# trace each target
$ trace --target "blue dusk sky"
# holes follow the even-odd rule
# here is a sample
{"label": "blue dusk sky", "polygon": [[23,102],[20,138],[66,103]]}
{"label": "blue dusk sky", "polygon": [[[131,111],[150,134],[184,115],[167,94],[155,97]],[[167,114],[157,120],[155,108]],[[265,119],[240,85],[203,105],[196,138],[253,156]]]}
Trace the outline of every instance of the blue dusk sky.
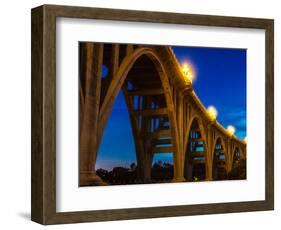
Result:
{"label": "blue dusk sky", "polygon": [[[172,47],[180,64],[186,62],[191,64],[194,72],[195,78],[193,85],[194,90],[206,108],[211,105],[215,106],[218,111],[217,120],[225,127],[232,124],[236,129],[235,135],[242,139],[246,138],[246,49],[240,49],[215,48],[193,47],[178,47]],[[119,166],[129,167],[132,162],[136,162],[136,155],[133,136],[128,112],[125,101],[121,91],[117,97],[112,111],[106,126],[98,153],[96,165],[96,169],[103,168],[110,170],[114,167]],[[172,163],[172,154],[156,154],[153,160],[154,162],[159,160]]]}

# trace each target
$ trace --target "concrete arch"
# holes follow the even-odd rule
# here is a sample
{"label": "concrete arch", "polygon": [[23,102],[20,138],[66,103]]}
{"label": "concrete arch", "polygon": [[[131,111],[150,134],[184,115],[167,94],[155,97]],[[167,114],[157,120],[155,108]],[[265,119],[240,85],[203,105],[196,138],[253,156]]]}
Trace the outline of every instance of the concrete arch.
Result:
{"label": "concrete arch", "polygon": [[179,142],[178,133],[174,108],[169,77],[169,76],[165,70],[164,64],[160,58],[155,50],[151,48],[137,48],[136,50],[126,55],[117,71],[112,80],[109,86],[106,94],[100,109],[99,118],[99,131],[98,138],[100,143],[101,137],[112,108],[118,93],[121,89],[127,77],[129,72],[134,66],[137,60],[144,55],[148,57],[153,63],[159,76],[164,94],[167,107],[169,122],[170,120],[170,125],[172,140],[174,148],[174,178],[177,180],[182,180],[182,162],[179,147]]}
{"label": "concrete arch", "polygon": [[[243,148],[241,145],[237,144],[236,143],[233,147],[231,155],[230,169],[229,172],[228,179],[232,180],[241,179],[246,179],[246,164],[245,159],[243,156]],[[237,158],[234,154],[238,152],[239,152],[239,156]]]}
{"label": "concrete arch", "polygon": [[[191,128],[195,121],[196,122],[197,122],[200,134],[204,144],[204,158],[205,158],[204,162],[200,163],[201,167],[200,171],[202,172],[203,168],[205,171],[205,178],[206,180],[207,166],[208,150],[208,146],[207,142],[206,135],[202,120],[201,119],[197,114],[194,114],[190,120],[189,124],[188,125],[188,131],[186,137],[184,149],[184,167],[183,167],[185,178],[188,180],[192,180],[192,178],[194,171],[193,172],[195,166],[189,162],[191,156],[189,155],[190,153],[188,149],[190,141],[189,139],[190,137]],[[202,157],[201,153],[200,156],[201,157]],[[205,163],[205,167],[204,165]]]}
{"label": "concrete arch", "polygon": [[[133,52],[133,53],[126,56],[122,62],[117,72],[113,78],[112,83],[108,88],[108,92],[105,97],[102,105],[100,111],[100,121],[106,120],[106,118],[103,118],[105,113],[105,111],[109,110],[111,107],[110,105],[114,103],[114,99],[115,99],[123,84],[129,72],[132,68],[135,63],[142,55],[146,55],[147,56],[152,60],[156,67],[160,78],[164,87],[165,93],[169,92],[169,82],[166,74],[164,70],[164,67],[157,55],[152,49],[148,48],[138,48],[138,49]],[[168,100],[172,101],[170,93]]]}
{"label": "concrete arch", "polygon": [[[212,150],[211,155],[212,160],[214,156],[215,147],[218,140],[221,140],[222,145],[224,150],[225,150],[225,154],[228,154],[228,151],[227,146],[225,142],[225,140],[222,135],[220,135],[216,134],[214,140],[213,145],[211,149]],[[225,156],[227,160],[227,158],[229,156]]]}
{"label": "concrete arch", "polygon": [[231,150],[230,165],[232,170],[233,165],[235,158],[234,160],[235,156],[236,150],[238,150],[240,155],[239,158],[240,160],[242,157],[242,148],[238,145],[234,145],[232,151]]}
{"label": "concrete arch", "polygon": [[[193,123],[195,119],[197,120],[199,127],[199,128],[202,133],[201,132],[202,137],[206,144],[207,144],[207,139],[205,127],[204,128],[203,122],[201,118],[198,114],[193,114],[191,117],[186,130],[186,137],[184,141],[184,153],[186,153],[187,149],[189,135],[192,123]],[[206,150],[207,152],[207,147]]]}
{"label": "concrete arch", "polygon": [[[223,147],[224,157],[224,163],[225,161],[224,169],[225,177],[227,177],[228,169],[229,160],[228,151],[224,138],[220,135],[216,135],[213,145],[211,154],[212,160],[211,159],[212,165],[212,175],[213,179],[216,179],[215,173],[214,171],[215,167],[214,162],[215,164],[215,154],[216,149],[215,149],[218,142],[220,142],[221,146]],[[216,168],[216,170],[219,170],[219,168]],[[218,178],[221,179],[223,178]],[[217,172],[218,174],[218,171]]]}
{"label": "concrete arch", "polygon": [[240,154],[240,159],[242,154],[242,150],[241,146],[237,145],[234,145],[233,147],[233,151],[231,153],[231,159],[233,160],[237,149],[238,149]]}

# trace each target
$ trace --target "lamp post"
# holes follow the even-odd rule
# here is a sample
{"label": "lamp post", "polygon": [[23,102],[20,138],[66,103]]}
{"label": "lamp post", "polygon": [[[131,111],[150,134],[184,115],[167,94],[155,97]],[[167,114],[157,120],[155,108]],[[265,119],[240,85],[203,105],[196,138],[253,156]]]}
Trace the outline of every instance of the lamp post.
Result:
{"label": "lamp post", "polygon": [[182,71],[185,77],[185,80],[191,82],[192,84],[193,76],[194,78],[192,71],[190,67],[187,63],[184,63],[182,66]]}
{"label": "lamp post", "polygon": [[235,127],[231,125],[230,124],[227,128],[227,132],[231,135],[229,136],[233,136],[235,132]]}
{"label": "lamp post", "polygon": [[218,113],[217,109],[213,106],[209,106],[207,109],[207,112],[209,116],[212,121],[216,120],[216,118],[218,114]]}

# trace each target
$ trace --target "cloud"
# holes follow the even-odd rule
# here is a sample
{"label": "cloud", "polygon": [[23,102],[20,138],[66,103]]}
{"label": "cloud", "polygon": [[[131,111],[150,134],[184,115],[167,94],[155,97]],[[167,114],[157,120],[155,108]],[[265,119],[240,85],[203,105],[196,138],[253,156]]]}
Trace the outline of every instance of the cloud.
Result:
{"label": "cloud", "polygon": [[235,135],[242,139],[246,136],[246,128],[247,124],[246,115],[246,111],[244,108],[239,109],[231,110],[231,108],[227,108],[229,109],[223,109],[225,110],[221,112],[219,119],[225,127],[230,124],[234,126],[235,126],[236,130]]}
{"label": "cloud", "polygon": [[246,110],[244,109],[239,110],[241,109],[233,111],[229,110],[225,111],[225,116],[230,117],[238,118],[245,117],[246,117]]}

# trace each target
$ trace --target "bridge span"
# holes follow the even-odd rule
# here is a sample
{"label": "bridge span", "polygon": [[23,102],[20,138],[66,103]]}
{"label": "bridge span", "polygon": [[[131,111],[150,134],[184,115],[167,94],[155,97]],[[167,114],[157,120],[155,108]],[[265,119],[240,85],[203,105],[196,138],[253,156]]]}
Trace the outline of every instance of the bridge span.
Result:
{"label": "bridge span", "polygon": [[[122,90],[128,108],[135,144],[138,174],[141,179],[150,180],[152,160],[154,154],[172,153],[174,165],[174,181],[191,181],[196,179],[196,175],[203,175],[203,180],[214,180],[226,178],[233,168],[242,159],[246,160],[246,142],[238,138],[223,127],[206,109],[192,88],[192,81],[186,77],[170,46],[135,45],[91,43],[82,43],[80,47],[80,57],[85,61],[81,62],[79,87],[80,95],[80,141],[79,145],[80,159],[80,185],[92,185],[97,178],[95,174],[95,166],[98,150],[105,126],[118,93]],[[106,77],[102,76],[102,65],[107,66],[108,72]]]}

